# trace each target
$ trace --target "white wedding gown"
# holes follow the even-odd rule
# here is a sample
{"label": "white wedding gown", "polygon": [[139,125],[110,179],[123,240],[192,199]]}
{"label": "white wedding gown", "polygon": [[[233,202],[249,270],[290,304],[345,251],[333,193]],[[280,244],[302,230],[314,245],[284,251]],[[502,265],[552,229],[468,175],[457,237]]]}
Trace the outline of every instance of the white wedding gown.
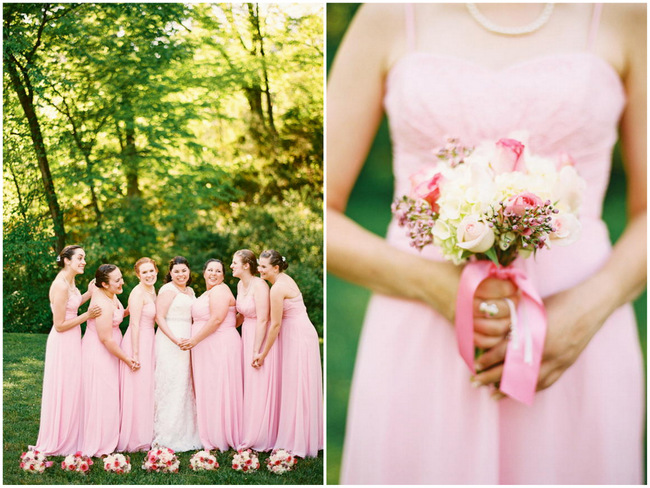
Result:
{"label": "white wedding gown", "polygon": [[[155,351],[156,359],[154,397],[155,397],[154,434],[153,445],[164,446],[176,451],[187,451],[202,448],[198,432],[196,408],[191,372],[190,352],[182,350],[176,345],[158,328],[155,340]],[[166,317],[167,325],[176,337],[188,339],[191,335],[191,307],[196,297],[178,292],[172,301]],[[166,283],[158,293],[175,288],[172,283]]]}

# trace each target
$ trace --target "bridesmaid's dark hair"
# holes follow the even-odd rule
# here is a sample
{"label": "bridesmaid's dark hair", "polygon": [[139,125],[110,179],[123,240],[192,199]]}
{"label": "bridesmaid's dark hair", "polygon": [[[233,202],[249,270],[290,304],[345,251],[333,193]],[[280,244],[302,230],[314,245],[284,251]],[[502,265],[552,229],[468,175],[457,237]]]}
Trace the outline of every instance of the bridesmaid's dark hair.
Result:
{"label": "bridesmaid's dark hair", "polygon": [[149,263],[153,264],[155,271],[158,272],[157,264],[156,263],[152,258],[146,257],[142,257],[135,263],[134,268],[136,274],[139,278],[139,269],[142,264]]}
{"label": "bridesmaid's dark hair", "polygon": [[203,272],[205,272],[209,264],[213,262],[217,262],[217,263],[221,264],[222,268],[222,272],[223,272],[225,276],[225,268],[224,263],[220,260],[215,258],[211,258],[206,261],[203,267]]}
{"label": "bridesmaid's dark hair", "polygon": [[190,271],[190,275],[187,283],[185,284],[188,286],[192,283],[191,270],[188,260],[185,257],[181,256],[177,256],[170,260],[169,265],[168,272],[165,278],[165,283],[172,282],[171,276],[171,272],[174,266],[181,264],[187,266]]}
{"label": "bridesmaid's dark hair", "polygon": [[268,258],[271,265],[274,266],[279,266],[280,273],[288,268],[288,264],[286,258],[276,251],[274,250],[265,250],[260,254],[260,258]]}
{"label": "bridesmaid's dark hair", "polygon": [[258,273],[257,266],[257,259],[254,253],[247,249],[242,249],[235,252],[234,255],[240,257],[243,264],[248,264],[250,268],[251,275],[255,275]]}
{"label": "bridesmaid's dark hair", "polygon": [[111,264],[101,264],[95,274],[96,286],[99,288],[103,288],[104,283],[109,284],[109,274],[113,272],[118,266]]}
{"label": "bridesmaid's dark hair", "polygon": [[78,245],[69,245],[64,248],[59,254],[56,259],[56,263],[60,268],[64,268],[65,265],[64,258],[71,260],[77,249],[82,249],[82,246]]}

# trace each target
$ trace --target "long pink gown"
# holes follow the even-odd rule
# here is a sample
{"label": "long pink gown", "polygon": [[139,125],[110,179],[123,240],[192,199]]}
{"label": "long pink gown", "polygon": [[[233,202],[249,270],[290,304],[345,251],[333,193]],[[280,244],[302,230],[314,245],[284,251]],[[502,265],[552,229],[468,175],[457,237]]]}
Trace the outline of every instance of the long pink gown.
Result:
{"label": "long pink gown", "polygon": [[257,318],[254,296],[253,294],[246,295],[238,294],[237,299],[237,309],[244,317],[242,328],[243,354],[243,377],[244,381],[243,410],[242,446],[259,451],[268,451],[274,447],[277,436],[279,408],[280,378],[281,371],[279,361],[279,340],[274,343],[265,359],[264,364],[259,369],[251,366],[253,355]]}
{"label": "long pink gown", "polygon": [[[144,305],[142,309],[139,327],[139,359],[141,367],[135,373],[124,362],[120,362],[120,432],[117,450],[129,452],[144,451],[150,449],[153,437],[155,352],[154,343],[155,339],[154,328],[156,309],[154,301]],[[121,347],[128,356],[132,356],[133,346],[130,325],[124,336]]]}
{"label": "long pink gown", "polygon": [[[53,326],[48,336],[46,349],[39,434],[35,449],[46,455],[66,455],[76,452],[77,447],[81,406],[81,329],[78,325],[63,332],[58,332]],[[66,305],[65,320],[73,319],[77,314],[82,298],[80,291],[76,288],[70,292]]]}
{"label": "long pink gown", "polygon": [[316,331],[307,314],[301,294],[293,298],[284,300],[281,330],[279,337],[280,344],[282,374],[278,433],[275,447],[289,450],[295,455],[301,457],[316,457],[323,444],[322,368],[320,358],[319,339]]}
{"label": "long pink gown", "polygon": [[[341,483],[356,484],[639,484],[642,476],[643,404],[643,367],[633,309],[627,304],[614,312],[572,366],[549,388],[537,393],[532,407],[507,399],[495,403],[487,388],[471,388],[469,371],[458,353],[454,328],[443,317],[419,302],[374,295],[371,299],[361,335],[349,405]],[[409,50],[392,68],[387,77],[384,103],[389,119],[394,152],[395,197],[409,193],[409,176],[433,159],[432,149],[444,145],[446,135],[458,136],[469,146],[487,139],[496,140],[518,130],[528,130],[530,152],[550,157],[569,152],[588,187],[581,211],[582,237],[573,245],[544,250],[522,264],[543,298],[573,286],[595,273],[612,252],[607,228],[601,217],[619,119],[626,100],[621,80],[611,66],[588,49],[541,56],[496,71],[463,59],[417,51],[413,10],[406,11]],[[392,246],[414,254],[404,230],[393,219],[386,238]],[[431,245],[421,255],[436,260],[443,259]],[[590,38],[594,38],[598,23],[595,15]]]}
{"label": "long pink gown", "polygon": [[[82,387],[82,411],[79,438],[79,451],[88,456],[95,457],[113,453],[116,449],[119,435],[120,419],[119,359],[108,351],[99,338],[96,328],[95,319],[88,319],[87,328],[82,341],[82,359],[81,363]],[[113,314],[112,330],[113,338],[117,344],[121,345],[122,335],[119,326],[123,319],[124,310],[118,299],[118,305]]]}
{"label": "long pink gown", "polygon": [[[236,329],[236,317],[235,306],[230,306],[226,317],[215,332],[204,339],[191,350],[192,366],[196,398],[198,430],[202,445],[206,450],[217,449],[223,451],[240,446],[243,391],[242,358],[242,347],[241,338]],[[207,291],[192,304],[192,335],[196,334],[205,324],[210,317],[209,294]]]}

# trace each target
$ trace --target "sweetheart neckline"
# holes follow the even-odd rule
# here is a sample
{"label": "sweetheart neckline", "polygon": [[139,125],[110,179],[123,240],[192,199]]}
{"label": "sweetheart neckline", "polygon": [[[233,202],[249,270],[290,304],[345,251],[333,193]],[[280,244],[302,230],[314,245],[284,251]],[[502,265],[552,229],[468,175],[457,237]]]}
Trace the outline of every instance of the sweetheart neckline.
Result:
{"label": "sweetheart neckline", "polygon": [[418,50],[408,52],[395,61],[388,71],[386,77],[387,80],[392,77],[397,68],[411,58],[418,57],[422,57],[447,61],[459,62],[487,73],[494,75],[503,75],[508,72],[523,68],[531,64],[543,62],[556,58],[575,57],[585,57],[594,60],[606,70],[611,78],[614,78],[621,92],[625,94],[624,86],[622,81],[613,66],[604,59],[589,51],[574,51],[563,53],[553,53],[536,56],[511,64],[498,68],[494,68],[483,65],[473,60],[457,56],[440,54]]}

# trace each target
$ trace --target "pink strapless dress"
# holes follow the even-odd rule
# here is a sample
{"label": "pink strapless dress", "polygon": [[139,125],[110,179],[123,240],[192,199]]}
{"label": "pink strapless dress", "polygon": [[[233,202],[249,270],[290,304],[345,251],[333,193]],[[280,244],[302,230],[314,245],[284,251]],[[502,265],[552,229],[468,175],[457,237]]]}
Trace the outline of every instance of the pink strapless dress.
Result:
{"label": "pink strapless dress", "polygon": [[277,440],[275,447],[286,449],[301,457],[316,457],[323,446],[322,370],[320,358],[319,337],[307,314],[302,295],[289,299],[284,299],[280,341],[282,379],[281,384],[280,411]]}
{"label": "pink strapless dress", "polygon": [[[79,437],[79,450],[82,454],[94,457],[113,453],[116,449],[119,435],[120,419],[119,359],[109,352],[100,340],[96,328],[95,319],[88,319],[87,328],[82,341],[82,359],[81,364],[82,386],[82,410]],[[124,310],[118,299],[118,305],[113,314],[113,338],[117,344],[121,345],[122,335],[119,326],[123,319]]]}
{"label": "pink strapless dress", "polygon": [[[613,313],[580,356],[553,386],[538,393],[531,407],[509,399],[493,402],[488,388],[471,388],[469,371],[458,353],[454,328],[444,318],[422,303],[374,295],[371,299],[361,335],[349,404],[342,471],[342,484],[639,484],[642,476],[643,406],[643,366],[633,309],[627,304]],[[446,135],[458,136],[467,146],[508,136],[512,131],[529,131],[528,147],[533,154],[554,157],[562,152],[570,153],[588,186],[581,212],[583,228],[580,240],[569,246],[540,251],[536,258],[523,261],[523,267],[544,298],[575,285],[599,270],[611,252],[610,239],[601,212],[610,172],[612,150],[617,137],[617,125],[626,100],[621,81],[610,65],[588,51],[538,57],[497,71],[461,59],[411,51],[395,64],[387,77],[384,104],[389,118],[394,157],[395,197],[409,193],[409,175],[434,161],[432,149],[444,145]],[[414,253],[402,228],[393,220],[388,228],[387,241],[398,249]],[[420,254],[435,261],[443,259],[431,245]]]}
{"label": "pink strapless dress", "polygon": [[[143,306],[140,320],[139,335],[139,353],[140,369],[134,372],[123,362],[120,362],[120,432],[117,450],[129,452],[144,451],[149,450],[153,439],[154,396],[155,351],[154,344],[155,339],[154,328],[156,309],[155,303],[151,302]],[[132,356],[133,349],[132,344],[131,327],[130,325],[124,336],[121,347],[128,356]]]}
{"label": "pink strapless dress", "polygon": [[243,356],[243,377],[244,381],[243,410],[242,447],[249,448],[259,451],[267,451],[273,448],[276,442],[278,425],[280,384],[279,341],[275,342],[266,357],[263,365],[259,369],[251,366],[253,355],[257,318],[254,295],[237,295],[237,309],[244,317],[242,328]]}
{"label": "pink strapless dress", "polygon": [[[35,449],[47,455],[66,455],[76,452],[77,447],[81,409],[81,329],[79,325],[60,333],[53,327],[48,337],[46,349],[39,434]],[[80,291],[76,288],[70,293],[66,306],[65,321],[76,317],[82,298]]]}
{"label": "pink strapless dress", "polygon": [[[242,357],[242,340],[236,329],[236,317],[235,306],[230,306],[226,317],[217,330],[199,343],[191,350],[192,368],[196,398],[198,430],[203,448],[209,450],[217,448],[221,451],[240,447],[243,392]],[[196,334],[205,324],[210,316],[209,295],[207,291],[192,304],[192,335]]]}

